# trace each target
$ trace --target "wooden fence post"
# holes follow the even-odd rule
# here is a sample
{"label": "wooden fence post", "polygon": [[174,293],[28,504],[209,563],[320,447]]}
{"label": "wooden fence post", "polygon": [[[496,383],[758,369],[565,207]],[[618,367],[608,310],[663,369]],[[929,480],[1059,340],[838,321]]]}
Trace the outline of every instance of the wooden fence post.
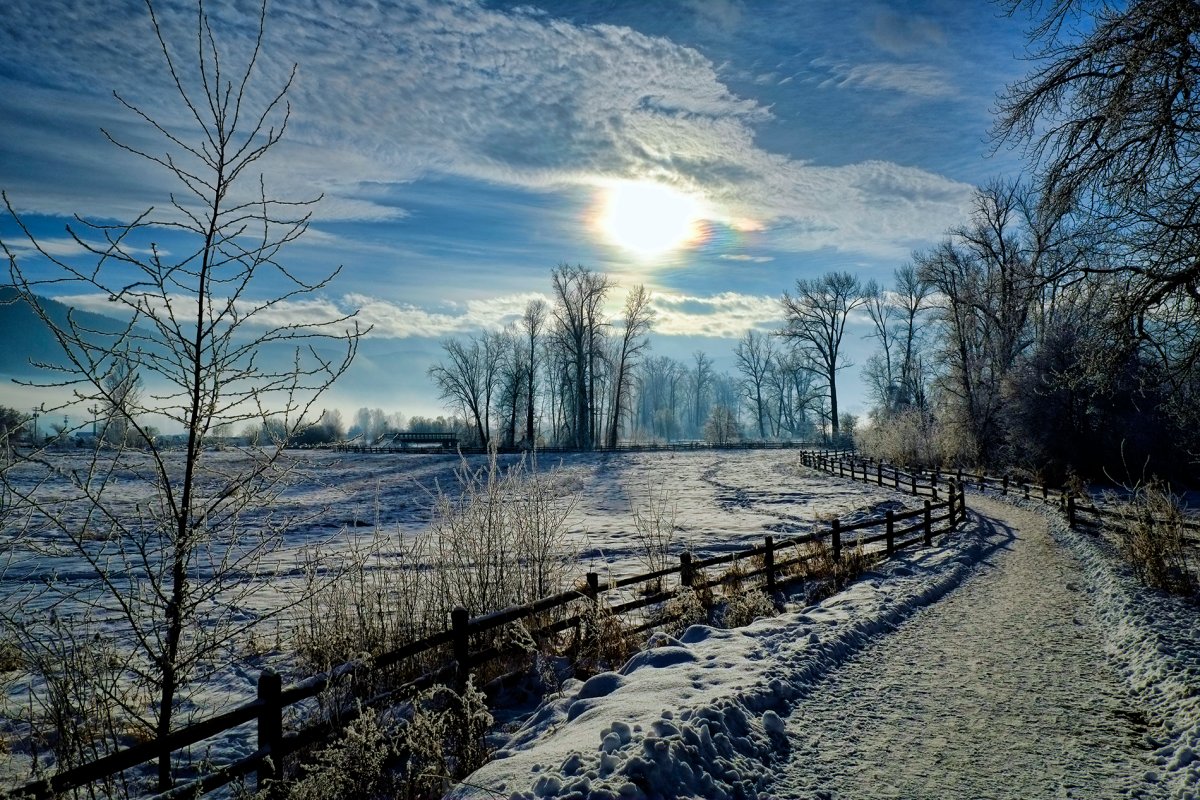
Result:
{"label": "wooden fence post", "polygon": [[1030,486],[1028,481],[1023,481],[1023,499],[1027,500],[1030,499]]}
{"label": "wooden fence post", "polygon": [[963,480],[963,472],[961,467],[957,467],[957,473],[956,478],[957,482],[961,484]]}
{"label": "wooden fence post", "polygon": [[467,609],[460,606],[454,608],[451,613],[451,617],[453,636],[453,654],[456,664],[456,689],[460,694],[465,690],[469,677],[470,670],[469,645],[469,617]]}
{"label": "wooden fence post", "polygon": [[[955,483],[951,483],[949,488],[948,499],[948,520],[952,530],[956,523],[955,512],[955,498],[956,494]],[[961,489],[961,484],[958,485]]]}
{"label": "wooden fence post", "polygon": [[256,779],[256,789],[260,792],[265,789],[269,781],[277,780],[282,774],[282,747],[283,731],[281,698],[282,680],[279,674],[269,668],[260,673],[257,686],[257,699],[259,703],[257,741],[258,749],[267,751],[269,757],[259,764]]}
{"label": "wooden fence post", "polygon": [[883,464],[881,460],[877,465],[877,482],[880,487],[884,486],[883,485]]}
{"label": "wooden fence post", "polygon": [[[932,504],[930,500],[926,500],[924,504],[924,546],[931,546],[932,542],[932,513],[931,508]],[[954,491],[951,487],[951,493]]]}
{"label": "wooden fence post", "polygon": [[1068,527],[1074,530],[1076,523],[1076,508],[1074,494],[1067,494],[1067,509]]}
{"label": "wooden fence post", "polygon": [[836,518],[831,521],[831,534],[833,553],[833,558],[835,562],[840,562],[841,558],[842,543],[841,539],[840,520]]}
{"label": "wooden fence post", "polygon": [[911,494],[917,495],[917,477],[915,469],[910,475],[911,487]]}
{"label": "wooden fence post", "polygon": [[888,509],[885,516],[886,522],[886,555],[891,556],[894,551],[894,510]]}
{"label": "wooden fence post", "polygon": [[688,588],[693,587],[694,575],[692,565],[692,555],[688,552],[684,552],[680,554],[681,576],[681,586]]}
{"label": "wooden fence post", "polygon": [[586,572],[587,592],[588,597],[592,600],[593,610],[595,610],[598,604],[599,584],[598,573],[594,572]]}
{"label": "wooden fence post", "polygon": [[766,571],[766,584],[768,593],[775,593],[775,571],[774,546],[773,537],[768,535],[765,539],[764,566]]}
{"label": "wooden fence post", "polygon": [[1007,496],[1009,487],[1009,477],[1007,474],[1003,476],[1002,483],[1002,496]]}
{"label": "wooden fence post", "polygon": [[958,491],[959,505],[959,513],[960,521],[965,521],[967,516],[967,505],[965,495],[965,490],[960,486]]}
{"label": "wooden fence post", "polygon": [[1042,502],[1047,504],[1048,500],[1048,490],[1047,486],[1043,484],[1041,487],[1041,494]]}
{"label": "wooden fence post", "polygon": [[840,456],[837,461],[838,465],[838,473],[840,478],[845,478],[845,462]]}

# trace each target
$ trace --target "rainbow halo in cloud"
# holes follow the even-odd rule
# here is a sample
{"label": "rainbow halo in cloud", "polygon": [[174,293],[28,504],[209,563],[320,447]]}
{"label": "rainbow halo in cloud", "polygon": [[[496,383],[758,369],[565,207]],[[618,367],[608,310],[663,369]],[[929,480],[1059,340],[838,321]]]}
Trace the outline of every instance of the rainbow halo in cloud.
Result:
{"label": "rainbow halo in cloud", "polygon": [[699,198],[654,181],[620,181],[607,186],[601,191],[593,217],[594,227],[606,242],[627,251],[644,260],[652,260],[678,250],[696,246],[704,240],[706,228],[704,204]]}

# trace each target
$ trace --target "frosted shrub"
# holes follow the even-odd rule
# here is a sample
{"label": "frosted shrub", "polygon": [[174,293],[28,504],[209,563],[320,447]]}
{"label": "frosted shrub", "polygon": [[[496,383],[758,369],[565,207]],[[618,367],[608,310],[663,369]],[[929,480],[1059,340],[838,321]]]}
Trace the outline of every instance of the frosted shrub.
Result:
{"label": "frosted shrub", "polygon": [[747,591],[733,594],[727,602],[722,614],[722,623],[724,627],[730,628],[743,626],[760,617],[776,616],[777,611],[774,601],[763,591]]}
{"label": "frosted shrub", "polygon": [[[366,800],[395,797],[400,782],[388,767],[398,757],[394,742],[395,732],[387,729],[373,710],[364,709],[359,717],[348,725],[340,739],[317,753],[314,764],[297,780],[287,784],[283,796],[288,800],[334,800],[342,798],[362,798]],[[278,794],[267,792],[261,794],[270,797]]]}
{"label": "frosted shrub", "polygon": [[662,483],[656,484],[648,481],[644,492],[630,504],[640,560],[648,572],[656,572],[672,565],[671,549],[677,532],[678,502],[677,497],[668,491]]}
{"label": "frosted shrub", "polygon": [[612,613],[610,606],[602,600],[595,602],[589,599],[575,604],[575,609],[580,619],[575,639],[570,649],[574,656],[574,671],[576,675],[587,676],[608,669],[615,669],[625,662],[637,649],[637,644],[620,619]]}
{"label": "frosted shrub", "polygon": [[871,427],[856,433],[858,448],[863,455],[890,463],[905,465],[929,466],[938,463],[944,455],[934,445],[934,431],[938,427],[931,418],[918,410],[913,409],[893,413],[877,418]]}
{"label": "frosted shrub", "polygon": [[506,469],[499,465],[494,449],[483,467],[472,469],[465,459],[457,471],[459,494],[450,494],[438,487],[435,497],[431,527],[432,562],[445,615],[455,606],[463,606],[473,615],[529,601],[564,589],[569,558],[565,548],[568,530],[566,522],[575,501],[574,495],[560,488],[553,475],[546,475],[524,461]]}
{"label": "frosted shrub", "polygon": [[1179,498],[1160,482],[1154,481],[1136,488],[1129,503],[1117,505],[1121,524],[1117,530],[1120,537],[1122,550],[1138,578],[1146,585],[1180,595],[1195,595],[1200,589],[1200,554],[1196,546],[1188,543],[1185,536],[1184,517]]}
{"label": "frosted shrub", "polygon": [[709,623],[708,607],[700,593],[690,588],[681,588],[672,599],[665,604],[662,613],[662,618],[666,624],[666,629],[673,635],[678,635],[694,624],[705,624]]}
{"label": "frosted shrub", "polygon": [[440,604],[433,595],[424,565],[428,544],[428,533],[406,540],[401,533],[390,537],[376,525],[369,537],[352,539],[346,547],[335,554],[340,567],[332,576],[326,573],[325,566],[335,560],[330,553],[310,552],[307,557],[299,623],[294,630],[294,645],[306,671],[321,671],[347,661],[375,657],[444,627]]}
{"label": "frosted shrub", "polygon": [[400,747],[404,752],[404,770],[409,797],[441,797],[448,789],[452,781],[463,778],[484,764],[488,756],[485,734],[493,721],[482,692],[475,688],[472,677],[461,696],[445,686],[435,686],[419,694],[413,701],[413,716],[400,733]]}

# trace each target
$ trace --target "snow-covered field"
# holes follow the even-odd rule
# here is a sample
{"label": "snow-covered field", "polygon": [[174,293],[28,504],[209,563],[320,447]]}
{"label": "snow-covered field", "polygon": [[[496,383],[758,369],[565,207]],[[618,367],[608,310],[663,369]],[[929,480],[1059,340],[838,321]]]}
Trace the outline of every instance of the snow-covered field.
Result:
{"label": "snow-covered field", "polygon": [[[541,458],[537,469],[554,477],[564,496],[572,498],[564,553],[581,576],[590,570],[616,578],[647,570],[632,511],[652,491],[674,508],[677,531],[671,552],[690,550],[700,557],[760,543],[767,533],[779,538],[810,531],[819,519],[844,518],[897,506],[910,498],[886,489],[827,480],[800,468],[798,450],[700,451],[615,454],[575,454]],[[450,455],[344,454],[316,451],[292,452],[288,483],[268,510],[273,524],[292,519],[269,566],[275,577],[250,599],[262,611],[284,601],[307,549],[320,545],[327,551],[380,532],[400,542],[423,531],[429,524],[433,499],[439,486],[453,494],[462,460]],[[81,557],[42,538],[16,539],[15,520],[0,534],[6,566],[0,573],[0,602],[34,617],[47,614],[51,596],[41,591],[48,580],[66,589],[94,584],[95,573]],[[193,687],[186,715],[196,720],[252,698],[265,654],[258,653],[209,675],[202,686]],[[139,475],[150,466],[132,453],[110,483],[108,502],[117,514],[136,515],[154,495]],[[20,716],[12,709],[29,707],[27,683],[17,680],[9,685],[7,717]],[[82,474],[88,467],[86,456],[70,451],[55,455],[58,470]],[[38,491],[44,499],[61,499],[71,496],[67,480],[49,479]],[[246,464],[237,451],[209,454],[217,465],[230,471]],[[63,509],[70,525],[81,525],[87,508],[77,503]],[[249,530],[266,517],[247,513],[240,522]],[[74,613],[69,601],[53,611],[62,618]],[[469,457],[471,468],[483,466],[483,457]],[[32,483],[39,473],[27,469],[24,479]],[[502,463],[513,464],[517,457],[502,458]],[[97,538],[95,553],[106,544]]]}
{"label": "snow-covered field", "polygon": [[1105,542],[1070,530],[1054,517],[977,498],[991,519],[974,521],[929,549],[906,553],[831,598],[733,631],[695,625],[677,639],[659,635],[620,670],[568,685],[510,738],[495,758],[452,792],[454,798],[723,798],[1096,797],[1200,797],[1200,630],[1196,607],[1138,586]]}
{"label": "snow-covered field", "polygon": [[[977,797],[1200,797],[1200,618],[1194,605],[1139,587],[1107,542],[1069,530],[1052,515],[985,500],[976,504],[991,517],[885,563],[841,592],[811,607],[794,598],[782,615],[733,630],[694,625],[676,639],[660,633],[621,669],[567,684],[519,725],[497,733],[497,756],[451,793],[458,798],[810,797],[837,798],[956,796],[952,787],[971,787]],[[575,495],[569,546],[581,572],[593,570],[619,577],[645,570],[630,511],[652,486],[677,506],[678,548],[708,554],[810,529],[815,522],[914,501],[888,490],[810,473],[790,451],[700,451],[683,453],[579,454],[542,462],[541,470],[557,469],[561,487]],[[310,519],[285,537],[284,557],[318,541],[368,534],[377,525],[402,537],[428,525],[431,493],[438,484],[452,490],[457,458],[435,456],[339,455],[302,454],[295,483],[280,499],[276,511]],[[224,670],[204,697],[213,710],[252,695],[256,669]],[[29,559],[0,580],[0,603],[45,575],[72,565]],[[892,767],[888,725],[905,726],[895,749],[912,758]],[[1022,658],[1010,677],[997,681],[997,669]],[[995,748],[971,760],[975,738]],[[1042,685],[1041,674],[1064,688],[1055,695]],[[974,623],[980,608],[989,613],[990,629]],[[1006,753],[1023,731],[1030,738]],[[870,765],[881,750],[885,767]]]}

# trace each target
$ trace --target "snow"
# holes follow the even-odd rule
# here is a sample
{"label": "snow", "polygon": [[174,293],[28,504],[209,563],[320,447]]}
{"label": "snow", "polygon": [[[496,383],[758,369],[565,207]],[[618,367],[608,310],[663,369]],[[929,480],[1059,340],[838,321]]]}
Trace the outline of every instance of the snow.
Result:
{"label": "snow", "polygon": [[986,514],[922,551],[905,553],[824,602],[730,631],[695,625],[677,639],[658,634],[620,670],[571,683],[539,709],[490,762],[452,792],[451,798],[836,797],[1166,797],[1195,800],[1200,766],[1200,641],[1195,606],[1139,587],[1105,541],[1067,530],[1054,513],[974,496],[968,503]]}
{"label": "snow", "polygon": [[[967,505],[986,514],[928,547],[904,552],[817,605],[788,601],[784,613],[732,630],[694,624],[675,638],[659,632],[620,669],[566,683],[503,737],[493,759],[451,792],[453,798],[812,797],[1162,797],[1196,800],[1200,783],[1200,622],[1195,605],[1140,587],[1106,539],[1068,530],[1056,514],[1028,501],[1005,503],[971,493]],[[578,499],[570,517],[577,569],[620,577],[645,570],[630,511],[650,487],[665,488],[679,512],[676,551],[687,548],[702,557],[809,530],[818,520],[867,513],[914,500],[893,491],[807,472],[790,451],[579,454],[542,461]],[[303,548],[320,541],[370,535],[378,527],[403,537],[424,528],[434,487],[453,488],[454,456],[304,454],[275,512],[308,521],[287,531],[278,562],[282,575]],[[250,698],[261,660],[250,659],[212,676],[193,699],[196,718]],[[0,575],[0,602],[11,602],[47,574],[82,574],[78,563],[31,554]],[[241,753],[241,745],[229,741],[211,749],[214,762]],[[135,481],[123,481],[131,507],[139,492]]]}
{"label": "snow", "polygon": [[[576,563],[579,577],[591,570],[613,579],[646,571],[631,509],[653,486],[678,509],[674,552],[690,549],[700,558],[762,542],[762,536],[807,532],[822,518],[862,514],[901,503],[907,498],[889,489],[829,481],[800,467],[796,450],[736,451],[698,450],[620,454],[582,453],[540,458],[539,470],[554,476],[564,494],[575,494],[576,501],[568,521],[571,532],[565,555]],[[269,511],[273,523],[290,520],[253,601],[260,612],[287,602],[305,550],[319,544],[329,551],[381,531],[400,542],[428,526],[432,499],[439,486],[453,493],[458,456],[422,454],[351,454],[316,451],[289,451],[289,477]],[[43,583],[50,578],[70,588],[86,585],[92,573],[82,558],[44,539],[16,537],[12,528],[0,531],[7,562],[0,571],[0,602],[39,615],[50,600]],[[273,628],[262,633],[261,652],[247,654],[191,687],[181,718],[196,721],[254,698],[256,677],[265,665],[279,666]],[[146,456],[131,452],[115,472],[108,497],[118,514],[132,514],[152,496],[149,486],[138,476],[151,472]],[[0,727],[11,725],[29,705],[29,682],[15,679],[7,684],[7,709],[0,709]],[[241,736],[210,744],[214,763],[253,751],[252,737]],[[52,455],[61,471],[86,474],[90,453],[66,451]],[[229,473],[247,465],[246,457],[236,451],[206,453],[217,470]],[[73,495],[66,480],[57,476],[39,487],[43,497],[65,501]],[[65,510],[70,524],[81,524],[86,507],[68,503]],[[265,515],[245,514],[241,522],[248,528],[265,523]],[[39,475],[18,469],[14,476],[32,486]],[[19,751],[8,766],[27,773]],[[483,457],[468,457],[471,468],[483,466]],[[68,604],[55,612],[64,617],[73,613]],[[113,545],[97,538],[94,548]],[[513,464],[517,457],[502,457],[502,463]]]}

